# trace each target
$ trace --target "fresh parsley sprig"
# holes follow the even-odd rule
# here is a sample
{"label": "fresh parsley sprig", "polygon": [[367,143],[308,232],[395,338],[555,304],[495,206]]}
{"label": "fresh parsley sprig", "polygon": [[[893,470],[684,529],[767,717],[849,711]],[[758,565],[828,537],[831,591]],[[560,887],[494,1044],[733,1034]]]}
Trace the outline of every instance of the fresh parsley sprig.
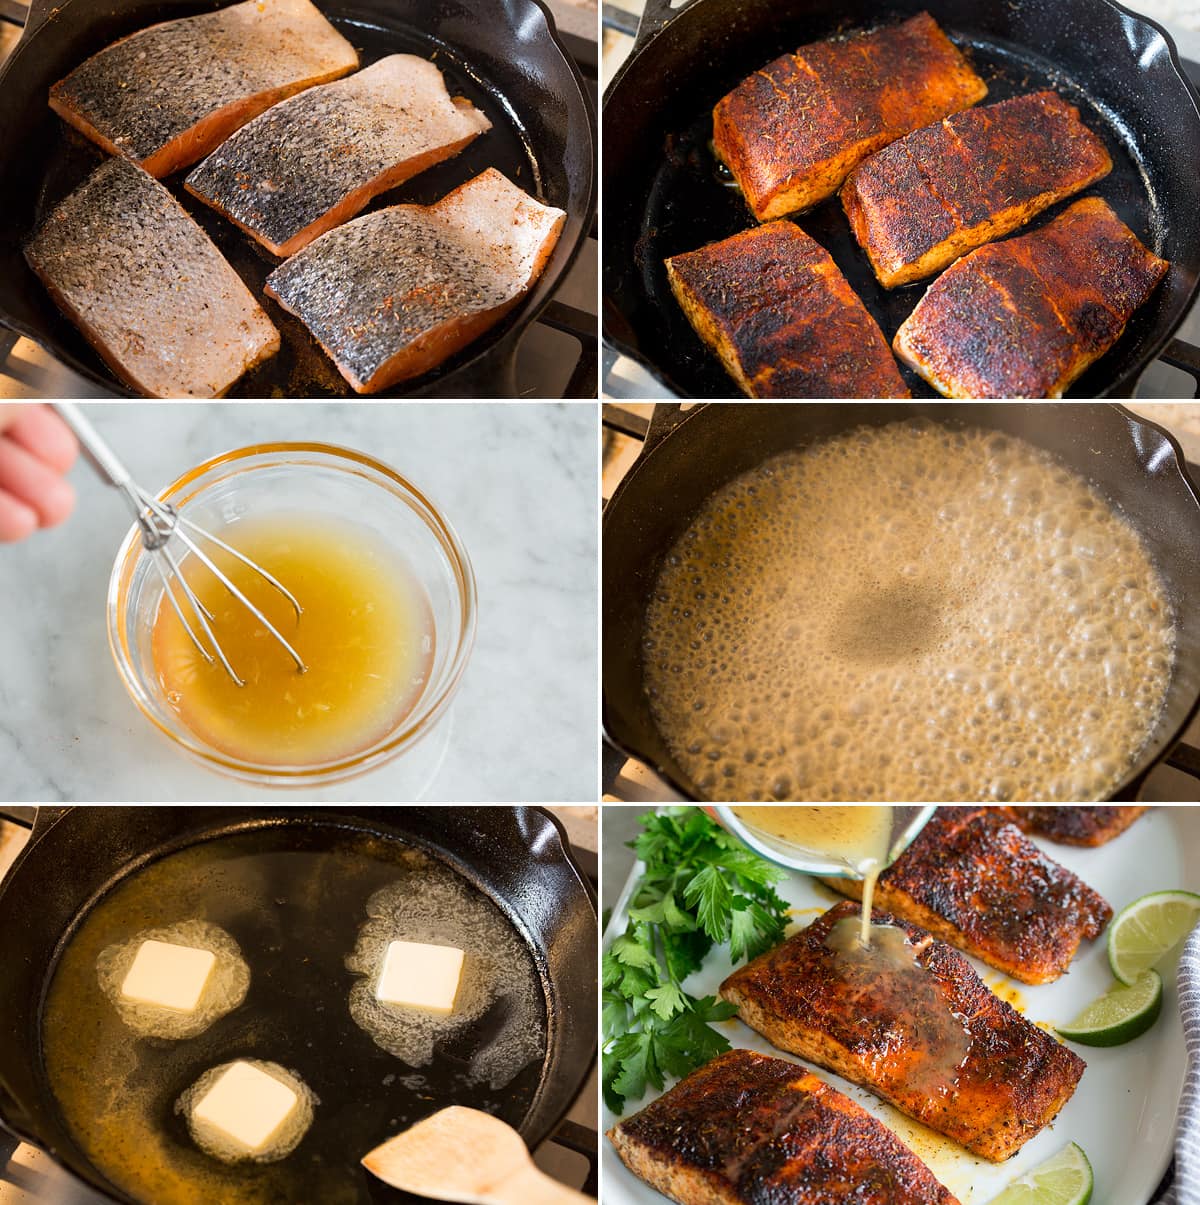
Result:
{"label": "fresh parsley sprig", "polygon": [[734,1016],[734,1007],[711,996],[696,999],[683,990],[681,982],[698,969],[713,945],[728,943],[733,963],[756,956],[782,941],[787,905],[773,889],[784,873],[753,853],[696,807],[677,807],[639,817],[644,831],[631,845],[647,868],[631,901],[627,926],[605,952],[602,968],[603,1085],[606,1101],[615,1113],[622,1113],[626,1100],[640,1098],[649,1086],[662,1090],[666,1076],[681,1077],[729,1048],[729,1041],[708,1024]]}

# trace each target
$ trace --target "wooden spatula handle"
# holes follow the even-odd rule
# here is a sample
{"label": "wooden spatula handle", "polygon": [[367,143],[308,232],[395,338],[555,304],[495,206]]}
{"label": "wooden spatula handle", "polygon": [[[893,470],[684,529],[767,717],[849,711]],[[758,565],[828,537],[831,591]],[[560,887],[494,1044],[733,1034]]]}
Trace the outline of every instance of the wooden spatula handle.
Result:
{"label": "wooden spatula handle", "polygon": [[593,1199],[552,1179],[533,1164],[529,1164],[526,1168],[497,1184],[488,1195],[499,1205],[596,1205]]}

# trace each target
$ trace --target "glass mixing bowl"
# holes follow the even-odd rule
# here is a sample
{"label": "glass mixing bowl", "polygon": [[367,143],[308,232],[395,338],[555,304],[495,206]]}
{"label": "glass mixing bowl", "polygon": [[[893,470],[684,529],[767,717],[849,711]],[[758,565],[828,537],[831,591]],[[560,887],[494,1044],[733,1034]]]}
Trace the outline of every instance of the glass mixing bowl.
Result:
{"label": "glass mixing bowl", "polygon": [[427,684],[416,703],[387,734],[365,749],[330,762],[290,765],[262,764],[238,759],[210,746],[185,725],[167,702],[154,665],[151,634],[164,589],[136,526],[129,531],[117,555],[109,584],[107,611],[110,645],[123,682],[141,713],[177,746],[205,766],[252,784],[279,786],[309,786],[338,782],[369,771],[403,754],[425,736],[445,712],[459,684],[474,642],[477,603],[475,580],[466,551],[449,523],[417,486],[381,462],[352,450],[316,443],[272,443],[248,447],[215,457],[185,474],[157,495],[193,522],[222,537],[242,518],[312,512],[365,526],[400,554],[429,597],[434,626],[434,660]]}

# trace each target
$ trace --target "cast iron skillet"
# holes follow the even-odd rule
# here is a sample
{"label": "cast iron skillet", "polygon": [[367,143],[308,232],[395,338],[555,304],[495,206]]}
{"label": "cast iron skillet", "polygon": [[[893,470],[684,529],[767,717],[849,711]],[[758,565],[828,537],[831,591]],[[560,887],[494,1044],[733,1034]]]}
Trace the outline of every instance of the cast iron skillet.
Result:
{"label": "cast iron skillet", "polygon": [[[372,208],[403,202],[431,203],[491,165],[523,189],[569,214],[553,255],[528,297],[507,319],[434,372],[396,388],[393,395],[516,396],[514,365],[521,335],[550,299],[586,237],[595,207],[593,112],[577,70],[556,36],[553,19],[537,0],[318,0],[322,11],[359,52],[363,67],[391,53],[411,53],[436,61],[452,93],[466,95],[493,124],[460,155],[374,200]],[[86,58],[118,38],[154,23],[225,6],[230,0],[84,0],[34,0],[26,30],[0,79],[0,323],[35,340],[72,369],[120,394],[129,394],[72,324],[62,316],[24,260],[20,249],[44,214],[103,160],[103,153],[60,120],[47,106],[48,88]],[[165,180],[242,276],[282,334],[281,352],[237,382],[231,397],[355,396],[300,322],[262,294],[263,281],[279,262],[247,235],[181,189],[188,169]]]}
{"label": "cast iron skillet", "polygon": [[1047,449],[1095,483],[1119,507],[1142,536],[1163,579],[1176,614],[1176,664],[1163,713],[1138,762],[1114,792],[1114,799],[1133,798],[1149,770],[1171,751],[1200,704],[1200,613],[1194,603],[1200,594],[1200,498],[1184,469],[1184,455],[1170,433],[1117,405],[1065,403],[842,403],[780,404],[742,402],[699,406],[686,412],[660,404],[641,455],[607,505],[603,521],[602,608],[603,723],[606,737],[623,752],[653,767],[688,798],[700,798],[699,791],[673,757],[654,724],[643,687],[641,636],[646,608],[664,556],[706,500],[724,484],[777,453],[868,425],[925,417],[949,426],[975,426],[1009,432]]}
{"label": "cast iron skillet", "polygon": [[[1102,136],[1114,160],[1114,171],[1094,189],[1155,252],[1171,260],[1173,267],[1148,304],[1134,315],[1119,343],[1075,383],[1069,397],[1130,396],[1142,369],[1162,351],[1200,288],[1200,102],[1181,69],[1173,44],[1162,28],[1108,0],[861,0],[697,0],[672,20],[665,0],[649,0],[638,47],[605,93],[602,185],[604,192],[604,332],[614,346],[643,365],[680,397],[738,397],[736,388],[690,327],[671,293],[662,260],[749,228],[754,222],[739,193],[722,179],[711,151],[711,108],[743,78],[784,52],[847,29],[871,27],[927,10],[968,54],[990,89],[984,104],[1051,86],[1079,108],[1083,119]],[[890,339],[928,286],[928,281],[890,291],[879,286],[835,196],[797,220],[829,252]],[[1200,366],[1178,343],[1167,357],[1195,375]],[[907,367],[904,374],[916,397],[937,395]],[[1062,210],[1059,204],[1039,220],[1045,222]]]}
{"label": "cast iron skillet", "polygon": [[[534,958],[546,1001],[547,1054],[501,1090],[457,1086],[455,1058],[439,1054],[425,1074],[424,1100],[394,1078],[408,1068],[378,1048],[351,1020],[346,1003],[348,975],[316,975],[305,965],[337,967],[353,945],[366,897],[378,887],[376,867],[327,885],[330,899],[287,866],[266,880],[226,878],[226,889],[207,898],[208,918],[231,931],[252,967],[251,989],[245,1003],[198,1038],[151,1054],[156,1058],[185,1061],[177,1076],[186,1084],[201,1070],[234,1057],[260,1057],[299,1069],[321,1100],[316,1121],[298,1151],[278,1166],[299,1179],[292,1200],[313,1199],[302,1187],[324,1167],[345,1168],[362,1201],[399,1199],[360,1169],[357,1160],[378,1142],[447,1103],[490,1108],[516,1126],[531,1147],[540,1143],[561,1120],[589,1070],[595,1051],[596,921],[594,898],[571,858],[568,842],[551,816],[537,809],[517,807],[207,808],[70,808],[47,824],[41,811],[33,836],[0,890],[0,929],[5,935],[5,973],[0,978],[0,1026],[11,1040],[0,1044],[0,1123],[51,1153],[61,1164],[114,1201],[130,1201],[90,1161],[67,1132],[46,1078],[41,1027],[42,1007],[57,959],[85,917],[111,888],[152,861],[190,845],[234,834],[252,850],[324,851],[350,835],[369,835],[413,844],[460,872],[504,911]],[[180,1124],[164,1105],[165,1125]]]}

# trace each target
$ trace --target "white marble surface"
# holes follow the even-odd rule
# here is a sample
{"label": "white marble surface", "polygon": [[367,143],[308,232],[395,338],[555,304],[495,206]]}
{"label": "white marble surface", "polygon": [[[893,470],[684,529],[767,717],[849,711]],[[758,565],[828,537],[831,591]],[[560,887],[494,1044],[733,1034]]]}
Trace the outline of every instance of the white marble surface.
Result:
{"label": "white marble surface", "polygon": [[104,403],[85,410],[144,485],[155,490],[210,455],[265,439],[314,439],[362,449],[393,465],[427,490],[458,531],[474,564],[480,596],[478,640],[441,743],[427,739],[418,772],[404,758],[349,783],[308,791],[257,789],[214,774],[182,756],[144,720],[124,692],[107,648],[104,603],[112,560],[129,523],[123,503],[80,463],[72,473],[80,504],[68,524],[17,546],[0,546],[0,800],[15,802],[94,801],[326,801],[393,802],[413,798],[413,777],[433,777],[420,797],[434,801],[595,801],[597,797],[597,416],[594,404],[234,403]]}

